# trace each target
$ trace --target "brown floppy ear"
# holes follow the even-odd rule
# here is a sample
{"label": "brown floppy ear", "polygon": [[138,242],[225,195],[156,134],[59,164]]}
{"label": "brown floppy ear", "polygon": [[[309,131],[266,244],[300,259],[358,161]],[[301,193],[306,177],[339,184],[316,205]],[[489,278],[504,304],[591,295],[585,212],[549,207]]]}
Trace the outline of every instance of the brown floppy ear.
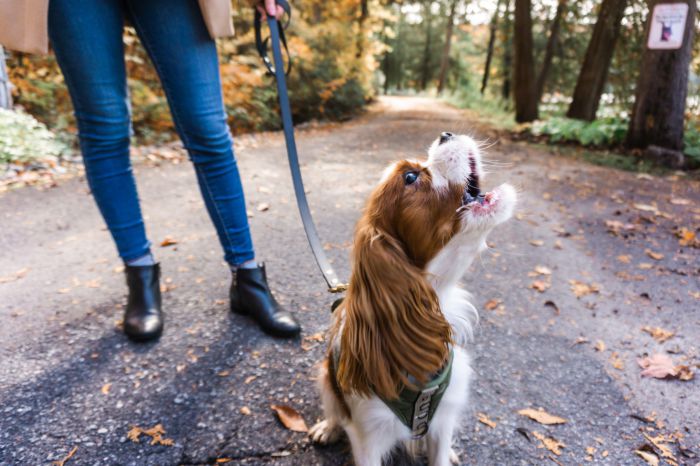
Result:
{"label": "brown floppy ear", "polygon": [[428,376],[442,368],[448,356],[448,344],[451,340],[451,329],[440,309],[437,296],[420,269],[410,262],[400,241],[362,220],[356,231],[352,273],[347,295],[343,303],[344,321],[334,329],[334,333],[341,332],[337,377],[341,390],[368,396],[373,392],[388,399],[397,398],[402,386],[411,386],[407,374],[424,384]]}

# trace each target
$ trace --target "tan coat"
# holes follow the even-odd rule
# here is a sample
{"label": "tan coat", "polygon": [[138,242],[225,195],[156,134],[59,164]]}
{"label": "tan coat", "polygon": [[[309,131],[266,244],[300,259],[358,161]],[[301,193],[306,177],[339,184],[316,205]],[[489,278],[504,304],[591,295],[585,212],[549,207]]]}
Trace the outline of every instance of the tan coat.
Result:
{"label": "tan coat", "polygon": [[[0,44],[9,49],[31,53],[48,53],[48,8],[49,0],[0,0]],[[233,35],[233,29],[230,0],[198,0],[205,23],[212,38],[224,37]]]}

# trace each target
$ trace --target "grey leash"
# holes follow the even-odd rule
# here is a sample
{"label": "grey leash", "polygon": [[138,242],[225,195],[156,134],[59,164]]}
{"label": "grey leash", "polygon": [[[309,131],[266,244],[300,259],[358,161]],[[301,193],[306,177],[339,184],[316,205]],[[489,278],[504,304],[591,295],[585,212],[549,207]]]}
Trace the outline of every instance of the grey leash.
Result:
{"label": "grey leash", "polygon": [[[256,9],[255,14],[255,23],[256,47],[268,70],[276,79],[282,121],[288,157],[296,199],[301,218],[311,250],[320,269],[331,293],[338,293],[347,290],[347,285],[339,280],[325,253],[311,214],[306,196],[300,168],[294,134],[294,130],[286,83],[284,63],[280,44],[283,44],[288,57],[287,74],[291,69],[291,60],[288,52],[284,28],[274,16],[266,15],[270,33],[270,38],[263,41],[261,32],[262,14]],[[275,0],[288,15],[288,24],[291,17],[291,9],[286,0]],[[271,45],[274,64],[271,64],[267,54],[267,48],[268,40]]]}

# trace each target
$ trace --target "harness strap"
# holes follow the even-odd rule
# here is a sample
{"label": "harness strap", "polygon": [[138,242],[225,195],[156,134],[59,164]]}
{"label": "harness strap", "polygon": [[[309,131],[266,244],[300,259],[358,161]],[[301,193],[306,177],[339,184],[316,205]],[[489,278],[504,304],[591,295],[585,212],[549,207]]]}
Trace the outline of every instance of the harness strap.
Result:
{"label": "harness strap", "polygon": [[[450,349],[447,362],[439,373],[419,390],[414,390],[408,387],[404,387],[397,399],[388,399],[380,397],[383,403],[398,417],[401,422],[411,430],[413,439],[420,439],[426,435],[431,421],[450,382],[454,355],[454,350]],[[329,373],[333,387],[337,386],[337,368],[339,357],[338,350],[331,347],[329,361]],[[348,409],[341,392],[340,398],[344,409]]]}

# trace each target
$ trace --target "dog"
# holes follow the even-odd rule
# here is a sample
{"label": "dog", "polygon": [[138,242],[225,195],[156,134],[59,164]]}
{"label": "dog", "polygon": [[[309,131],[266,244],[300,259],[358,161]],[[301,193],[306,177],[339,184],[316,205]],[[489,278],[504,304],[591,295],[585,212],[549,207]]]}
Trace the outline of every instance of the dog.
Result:
{"label": "dog", "polygon": [[486,237],[491,230],[511,217],[517,198],[515,189],[506,183],[483,195],[479,189],[484,173],[479,146],[471,137],[444,132],[430,146],[427,161],[405,160],[393,164],[386,169],[379,184],[371,194],[354,234],[351,277],[346,296],[333,313],[328,352],[320,371],[318,381],[325,419],[313,426],[308,433],[313,441],[321,444],[334,443],[344,430],[349,438],[355,463],[359,466],[379,466],[394,448],[403,444],[411,455],[427,454],[430,466],[444,466],[459,462],[451,446],[454,432],[468,403],[469,387],[473,374],[466,346],[470,339],[478,316],[467,291],[459,287],[458,282],[477,255],[486,248]]}

